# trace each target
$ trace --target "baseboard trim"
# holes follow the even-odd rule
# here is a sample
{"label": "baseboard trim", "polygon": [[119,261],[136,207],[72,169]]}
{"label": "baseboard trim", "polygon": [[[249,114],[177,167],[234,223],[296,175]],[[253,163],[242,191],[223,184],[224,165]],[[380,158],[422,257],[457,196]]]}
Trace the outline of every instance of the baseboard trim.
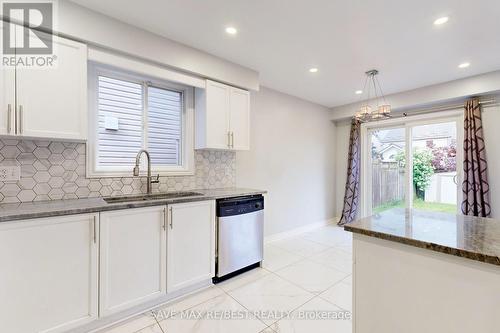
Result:
{"label": "baseboard trim", "polygon": [[319,228],[327,225],[336,223],[339,220],[335,217],[329,219],[313,223],[286,231],[267,236],[264,237],[264,243],[267,244],[288,238],[294,237],[306,232],[312,231]]}
{"label": "baseboard trim", "polygon": [[[146,316],[151,316],[148,314],[144,314],[148,311],[159,309],[169,304],[179,301],[213,286],[211,278],[210,278],[177,291],[162,296],[155,300],[151,300],[142,304],[137,305],[128,309],[97,319],[89,323],[65,332],[66,333],[103,333],[113,328],[120,326],[142,314]],[[155,322],[152,319],[151,325]]]}

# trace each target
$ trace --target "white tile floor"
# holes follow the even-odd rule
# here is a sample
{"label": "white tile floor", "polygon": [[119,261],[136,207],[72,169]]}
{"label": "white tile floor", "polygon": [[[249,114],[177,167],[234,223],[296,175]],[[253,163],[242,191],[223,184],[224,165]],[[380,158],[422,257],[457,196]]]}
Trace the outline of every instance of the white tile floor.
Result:
{"label": "white tile floor", "polygon": [[[351,332],[351,320],[331,318],[336,315],[343,315],[352,308],[352,241],[351,234],[336,226],[329,225],[293,238],[277,241],[266,245],[263,266],[173,303],[165,305],[155,312],[156,318],[149,312],[102,332],[111,333],[216,333],[222,332],[255,333],[269,333],[284,332],[305,333],[316,332],[343,333]],[[233,319],[220,319],[225,317],[231,315]],[[329,316],[326,320],[318,316]],[[191,317],[178,318],[182,315]],[[171,314],[177,315],[172,319]]]}

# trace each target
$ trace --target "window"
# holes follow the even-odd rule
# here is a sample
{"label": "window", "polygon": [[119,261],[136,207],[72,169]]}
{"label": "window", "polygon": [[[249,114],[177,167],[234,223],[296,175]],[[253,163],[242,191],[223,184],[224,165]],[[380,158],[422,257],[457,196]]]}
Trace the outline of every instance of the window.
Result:
{"label": "window", "polygon": [[461,164],[461,147],[457,147],[462,141],[459,135],[463,120],[460,111],[446,113],[438,115],[420,115],[402,118],[398,118],[372,123],[366,123],[362,125],[362,162],[363,166],[361,179],[362,203],[362,215],[366,216],[396,208],[409,208],[455,214],[458,208],[457,201],[461,192],[461,170],[456,166]]}
{"label": "window", "polygon": [[[130,73],[96,65],[91,65],[89,90],[91,110],[89,143],[88,173],[89,177],[116,176],[130,176],[135,163],[135,158],[139,150],[146,149],[150,152],[152,169],[156,173],[164,175],[173,175],[192,174],[193,166],[193,117],[192,88]],[[145,171],[145,158],[142,162],[142,170]]]}

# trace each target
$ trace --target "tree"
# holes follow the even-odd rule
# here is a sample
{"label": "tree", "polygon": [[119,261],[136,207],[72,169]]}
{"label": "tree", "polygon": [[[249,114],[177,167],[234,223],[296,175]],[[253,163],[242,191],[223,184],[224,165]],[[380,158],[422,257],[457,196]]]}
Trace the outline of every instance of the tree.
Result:
{"label": "tree", "polygon": [[456,143],[452,141],[448,146],[442,147],[437,147],[434,145],[428,145],[428,148],[432,149],[432,154],[433,156],[432,163],[435,172],[439,173],[440,172],[447,172],[456,171]]}
{"label": "tree", "polygon": [[[413,157],[413,184],[415,188],[415,191],[418,197],[423,199],[425,194],[425,189],[429,186],[431,177],[434,173],[434,168],[432,164],[433,156],[431,152],[427,150],[414,150]],[[399,152],[396,157],[396,161],[400,162],[400,166],[404,167],[406,162],[405,159],[405,152]]]}

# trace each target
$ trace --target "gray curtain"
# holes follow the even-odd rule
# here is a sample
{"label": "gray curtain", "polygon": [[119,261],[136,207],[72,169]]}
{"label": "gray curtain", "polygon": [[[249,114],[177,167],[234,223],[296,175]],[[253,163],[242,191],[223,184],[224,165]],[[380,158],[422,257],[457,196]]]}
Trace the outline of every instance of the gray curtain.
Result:
{"label": "gray curtain", "polygon": [[351,124],[348,159],[347,181],[346,182],[342,216],[337,225],[342,225],[353,222],[357,216],[360,197],[360,175],[361,153],[361,147],[360,134],[361,122],[353,117]]}
{"label": "gray curtain", "polygon": [[464,118],[464,160],[463,165],[464,177],[462,185],[463,199],[461,206],[462,214],[483,217],[489,217],[491,214],[490,201],[490,193],[487,172],[487,163],[486,156],[480,104],[478,99],[471,99],[465,103]]}

